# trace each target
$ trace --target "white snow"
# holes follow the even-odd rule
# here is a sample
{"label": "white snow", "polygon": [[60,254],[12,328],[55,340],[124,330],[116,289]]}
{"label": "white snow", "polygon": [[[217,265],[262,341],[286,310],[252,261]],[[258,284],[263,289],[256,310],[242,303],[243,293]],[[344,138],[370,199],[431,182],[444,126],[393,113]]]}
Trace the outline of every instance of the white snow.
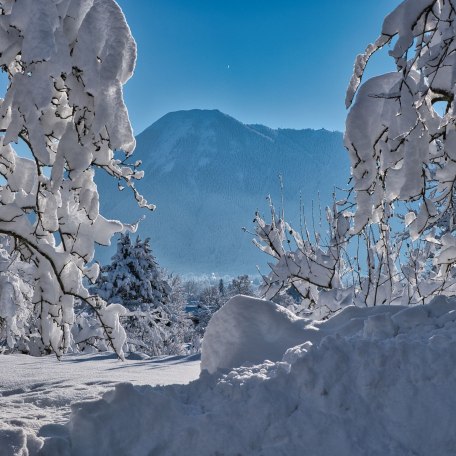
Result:
{"label": "white snow", "polygon": [[[200,369],[199,360],[195,357],[159,357],[151,359],[147,357],[119,361],[113,353],[90,355],[67,355],[60,361],[53,355],[40,358],[17,354],[0,355],[0,456],[16,454],[12,447],[15,441],[19,449],[27,446],[27,442],[37,442],[33,436],[39,433],[46,433],[46,424],[50,430],[54,424],[64,424],[69,419],[71,403],[82,400],[96,400],[120,382],[130,382],[134,384],[163,385],[174,383],[186,383],[198,377]],[[42,446],[42,442],[37,440],[38,447]]]}
{"label": "white snow", "polygon": [[219,369],[238,367],[248,362],[253,363],[260,363],[267,359],[273,361],[279,361],[287,349],[313,338],[309,333],[312,329],[305,330],[306,325],[309,321],[299,318],[285,308],[278,306],[272,302],[245,296],[239,295],[234,297],[218,311],[213,316],[205,333],[202,346],[202,357],[201,368],[213,374]]}
{"label": "white snow", "polygon": [[[20,251],[22,259],[33,266],[33,279],[37,282],[32,299],[37,313],[36,326],[44,346],[60,356],[70,348],[69,334],[75,319],[74,304],[76,298],[93,308],[108,341],[121,358],[124,335],[118,321],[123,309],[107,305],[101,300],[90,297],[82,279],[96,279],[97,266],[93,266],[95,244],[109,245],[112,235],[127,230],[134,231],[137,226],[106,219],[99,213],[99,199],[94,177],[94,168],[103,169],[118,182],[131,189],[139,206],[153,208],[134,188],[134,182],[143,177],[143,172],[114,157],[114,150],[123,150],[128,157],[136,146],[123,97],[122,87],[133,74],[136,58],[136,45],[121,9],[114,0],[25,0],[20,2],[1,1],[0,41],[0,67],[8,75],[8,85],[0,101],[0,130],[4,133],[0,140],[0,174],[5,184],[0,186],[0,232],[13,238],[14,250]],[[26,157],[20,157],[22,151],[13,145],[20,140],[26,144]],[[14,316],[8,313],[10,332],[20,333],[14,325]]]}
{"label": "white snow", "polygon": [[[94,375],[79,366],[88,366],[90,361],[81,364],[79,357],[65,359],[61,365],[63,373],[74,364],[81,373],[81,384],[85,391],[77,392],[76,379],[70,381],[72,399],[85,396],[90,399],[105,391],[103,398],[73,405],[70,419],[67,425],[48,425],[38,429],[38,437],[30,438],[28,446],[32,455],[41,444],[45,455],[216,455],[260,455],[265,456],[309,454],[313,456],[394,455],[408,456],[453,455],[456,447],[456,425],[454,421],[456,377],[456,300],[440,297],[427,305],[410,307],[382,306],[367,308],[349,307],[327,321],[317,322],[297,318],[270,302],[236,296],[216,314],[209,326],[208,337],[203,344],[203,366],[214,372],[217,367],[224,367],[212,375],[203,369],[199,379],[187,385],[136,386],[140,383],[154,383],[157,361],[131,362],[140,372],[133,382],[113,385],[119,370],[125,372],[128,365],[112,360],[104,360],[107,366]],[[14,388],[21,404],[31,397],[35,413],[46,412],[47,394],[66,405],[69,401],[65,390],[58,387],[65,384],[54,367],[45,385],[38,384],[50,374],[40,373],[36,380],[26,380],[25,384],[36,385],[35,391],[21,386],[20,377],[29,375],[29,367],[14,362],[16,380],[7,386],[12,395],[6,397],[10,418],[14,413]],[[186,379],[183,383],[196,376],[194,360],[185,374],[186,363],[174,365]],[[62,423],[64,417],[50,413],[46,422]],[[272,345],[284,348],[282,355],[271,349]],[[38,427],[24,421],[29,433]],[[148,380],[144,366],[154,367]],[[22,416],[8,425],[21,426]],[[13,442],[11,435],[3,431],[5,441]],[[26,445],[16,433],[17,445]],[[252,325],[242,324],[243,319],[250,319]],[[15,356],[13,360],[30,358]]]}

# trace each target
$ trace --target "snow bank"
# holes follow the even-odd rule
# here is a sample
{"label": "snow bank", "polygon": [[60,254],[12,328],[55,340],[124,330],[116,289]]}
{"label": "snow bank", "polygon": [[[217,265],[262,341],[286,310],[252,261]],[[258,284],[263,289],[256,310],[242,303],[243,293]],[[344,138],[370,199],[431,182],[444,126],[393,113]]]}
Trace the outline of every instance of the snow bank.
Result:
{"label": "snow bank", "polygon": [[339,334],[349,337],[362,330],[367,334],[377,338],[394,334],[396,328],[389,315],[396,314],[411,308],[399,306],[391,307],[387,306],[363,308],[349,307],[329,320],[321,321],[300,318],[286,309],[272,302],[245,296],[239,295],[230,299],[211,319],[204,338],[202,348],[202,369],[214,374],[218,369],[225,370],[248,364],[258,364],[265,360],[280,361],[288,348],[307,342],[318,344],[323,337],[332,334]]}
{"label": "snow bank", "polygon": [[[202,374],[199,379],[185,386],[143,387],[121,384],[98,401],[74,404],[70,421],[66,428],[69,436],[63,439],[64,432],[55,432],[55,437],[48,437],[45,444],[46,455],[64,454],[64,450],[73,455],[226,455],[258,455],[267,456],[309,454],[313,456],[368,454],[372,456],[397,455],[406,456],[453,455],[456,447],[456,425],[454,418],[456,407],[456,301],[439,298],[429,305],[406,308],[393,306],[364,309],[348,308],[329,321],[312,323],[307,320],[297,320],[271,303],[239,297],[231,301],[226,309],[219,312],[208,330],[213,343],[230,343],[230,347],[213,350],[206,339]],[[271,350],[273,338],[283,348],[285,341],[306,341],[287,350],[280,361],[265,360],[256,364],[226,369],[242,360],[257,360],[265,355],[276,358],[280,350]],[[267,341],[259,347],[246,347],[245,356],[241,356],[241,344],[259,342],[262,334]],[[250,324],[243,324],[238,317],[237,311],[255,319]],[[58,440],[60,454],[52,450],[52,443]],[[210,376],[219,367],[225,369]],[[228,327],[238,323],[236,330]],[[217,354],[224,360],[219,364]],[[217,336],[215,328],[223,332]],[[299,337],[299,326],[304,334]],[[287,334],[287,326],[293,335]],[[274,336],[276,322],[278,331]]]}
{"label": "snow bank", "polygon": [[206,370],[210,373],[214,373],[219,369],[226,369],[240,366],[246,363],[260,363],[267,359],[273,361],[279,361],[288,348],[305,342],[307,337],[312,337],[304,327],[311,321],[299,318],[286,309],[271,302],[245,296],[239,295],[232,298],[213,315],[204,336],[202,347],[202,370]]}

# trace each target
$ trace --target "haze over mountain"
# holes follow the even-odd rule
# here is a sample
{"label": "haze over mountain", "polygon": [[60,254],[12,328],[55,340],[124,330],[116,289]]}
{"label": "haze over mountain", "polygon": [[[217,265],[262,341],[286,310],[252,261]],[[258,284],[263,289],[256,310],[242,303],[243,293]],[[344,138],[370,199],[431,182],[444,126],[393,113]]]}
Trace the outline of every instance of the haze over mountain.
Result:
{"label": "haze over mountain", "polygon": [[[151,202],[158,206],[154,213],[136,208],[131,192],[119,192],[115,182],[103,175],[98,178],[102,210],[105,216],[133,222],[145,214],[147,218],[140,224],[139,233],[142,237],[150,237],[154,252],[160,264],[172,271],[182,273],[255,274],[257,264],[266,273],[268,258],[251,244],[252,236],[243,232],[242,227],[253,229],[252,221],[257,208],[263,215],[269,212],[266,196],[271,193],[276,206],[280,207],[281,196],[278,174],[283,176],[285,209],[288,218],[299,225],[300,195],[309,221],[313,200],[318,224],[318,192],[321,206],[329,204],[334,186],[345,187],[349,174],[349,164],[340,132],[283,129],[274,130],[262,125],[246,125],[217,110],[180,111],[167,114],[137,136],[137,145],[133,160],[141,160],[145,177],[136,187]],[[99,258],[104,264],[113,253],[113,248],[100,252]]]}

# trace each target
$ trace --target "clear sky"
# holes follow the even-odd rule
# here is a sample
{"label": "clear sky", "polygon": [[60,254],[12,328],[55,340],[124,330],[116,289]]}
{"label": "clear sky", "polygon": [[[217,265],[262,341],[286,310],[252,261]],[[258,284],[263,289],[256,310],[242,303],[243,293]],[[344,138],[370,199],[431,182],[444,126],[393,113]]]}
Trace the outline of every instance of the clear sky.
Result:
{"label": "clear sky", "polygon": [[[135,134],[140,132],[167,112],[191,108],[218,109],[246,123],[260,123],[272,127],[307,128],[343,130],[346,112],[344,105],[345,90],[350,78],[355,56],[379,35],[384,16],[399,4],[399,0],[333,0],[321,1],[299,0],[118,0],[126,16],[138,45],[138,60],[135,74],[125,87],[125,96]],[[385,52],[373,60],[369,74],[393,70],[394,63]]]}

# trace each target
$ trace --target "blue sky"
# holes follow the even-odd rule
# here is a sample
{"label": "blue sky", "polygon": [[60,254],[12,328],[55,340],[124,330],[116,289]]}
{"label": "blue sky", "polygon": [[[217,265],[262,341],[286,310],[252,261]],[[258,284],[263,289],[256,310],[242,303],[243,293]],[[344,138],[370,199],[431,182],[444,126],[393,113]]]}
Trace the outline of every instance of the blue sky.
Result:
{"label": "blue sky", "polygon": [[[355,56],[378,36],[384,16],[399,4],[399,0],[328,0],[324,2],[304,0],[118,0],[126,16],[138,45],[138,60],[135,74],[125,87],[125,97],[134,129],[137,134],[167,112],[191,108],[218,109],[246,123],[261,123],[271,127],[343,129],[346,112],[344,105],[345,90],[350,77]],[[393,70],[393,61],[384,53],[373,60],[369,74]]]}

